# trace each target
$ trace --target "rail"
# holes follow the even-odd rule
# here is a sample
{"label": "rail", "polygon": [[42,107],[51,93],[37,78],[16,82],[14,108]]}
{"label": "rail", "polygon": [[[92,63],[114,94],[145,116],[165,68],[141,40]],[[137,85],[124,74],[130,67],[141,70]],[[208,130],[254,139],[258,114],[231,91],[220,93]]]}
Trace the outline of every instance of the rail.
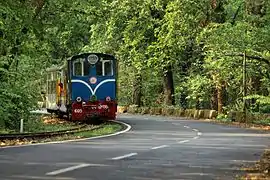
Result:
{"label": "rail", "polygon": [[84,125],[82,126],[66,130],[53,131],[47,132],[29,133],[20,133],[4,134],[0,134],[0,141],[3,140],[27,139],[31,138],[32,139],[42,138],[49,137],[60,136],[67,135],[71,135],[77,133],[83,132],[90,131],[98,129],[102,127],[102,125],[90,128],[86,128],[88,127],[88,125]]}

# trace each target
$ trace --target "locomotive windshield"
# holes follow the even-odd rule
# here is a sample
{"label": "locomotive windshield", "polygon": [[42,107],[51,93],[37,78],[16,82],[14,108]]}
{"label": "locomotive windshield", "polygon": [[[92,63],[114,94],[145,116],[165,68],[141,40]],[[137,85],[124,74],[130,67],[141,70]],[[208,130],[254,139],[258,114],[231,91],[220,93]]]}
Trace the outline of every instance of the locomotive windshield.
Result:
{"label": "locomotive windshield", "polygon": [[113,74],[113,65],[112,60],[102,60],[96,63],[96,75],[99,76],[112,76]]}
{"label": "locomotive windshield", "polygon": [[82,59],[78,59],[73,62],[73,75],[76,76],[87,76],[89,73],[89,65],[86,61],[85,63],[85,60],[81,58]]}
{"label": "locomotive windshield", "polygon": [[104,59],[102,58],[94,64],[90,64],[85,58],[80,58],[73,61],[73,76],[87,76],[91,74],[98,76],[113,76],[113,61],[109,59]]}

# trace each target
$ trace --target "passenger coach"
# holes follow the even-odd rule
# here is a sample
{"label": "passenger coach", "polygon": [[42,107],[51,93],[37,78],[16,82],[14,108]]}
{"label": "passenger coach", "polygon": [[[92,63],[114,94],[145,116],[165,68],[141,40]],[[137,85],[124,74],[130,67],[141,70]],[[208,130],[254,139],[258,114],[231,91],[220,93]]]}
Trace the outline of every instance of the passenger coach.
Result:
{"label": "passenger coach", "polygon": [[72,121],[81,120],[87,120],[96,117],[104,119],[115,119],[117,110],[117,63],[115,57],[109,54],[97,53],[85,53],[73,56],[66,61],[61,67],[54,67],[47,69],[47,83],[46,106],[48,112],[57,114],[61,116],[67,115]]}

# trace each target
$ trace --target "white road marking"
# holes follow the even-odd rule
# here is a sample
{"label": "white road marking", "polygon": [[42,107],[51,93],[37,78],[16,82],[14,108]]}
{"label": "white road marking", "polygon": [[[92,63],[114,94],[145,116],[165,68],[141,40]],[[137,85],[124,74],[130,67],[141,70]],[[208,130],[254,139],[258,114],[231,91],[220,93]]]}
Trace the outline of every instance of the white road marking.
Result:
{"label": "white road marking", "polygon": [[118,160],[122,159],[133,156],[137,155],[137,153],[129,153],[131,154],[127,154],[125,155],[112,158],[112,160]]}
{"label": "white road marking", "polygon": [[189,140],[184,140],[182,141],[177,142],[179,143],[183,143],[191,141]]}
{"label": "white road marking", "polygon": [[[54,162],[43,163],[35,162],[26,162],[22,164],[27,165],[39,165],[54,166],[65,166],[63,165],[70,166],[74,166],[78,165],[85,164],[84,162],[58,162],[60,163]],[[110,165],[100,164],[88,164],[91,166],[101,167],[104,166],[108,166]]]}
{"label": "white road marking", "polygon": [[218,137],[222,136],[237,137],[270,137],[270,136],[269,132],[268,134],[263,134],[257,133],[259,134],[245,133],[209,133],[211,132],[207,133],[207,136],[213,136]]}
{"label": "white road marking", "polygon": [[159,146],[150,148],[153,150],[158,149],[159,149],[167,147],[170,147],[167,145],[163,145]]}
{"label": "white road marking", "polygon": [[85,164],[81,162],[79,163],[68,163],[70,162],[64,163],[56,163],[50,162],[52,163],[47,163],[33,162],[26,162],[22,164],[27,165],[53,165],[57,166],[70,165],[76,165],[83,164]]}
{"label": "white road marking", "polygon": [[74,178],[66,177],[48,177],[36,176],[32,176],[16,175],[12,175],[14,176],[10,176],[17,179],[28,179],[43,180],[75,180]]}
{"label": "white road marking", "polygon": [[203,134],[200,132],[198,132],[197,135],[200,136]]}
{"label": "white road marking", "polygon": [[247,163],[256,163],[258,161],[254,161],[242,160],[230,160],[234,162]]}
{"label": "white road marking", "polygon": [[198,132],[200,130],[194,129],[191,130]]}
{"label": "white road marking", "polygon": [[104,135],[88,138],[77,139],[71,140],[57,141],[42,143],[28,144],[22,145],[8,146],[0,147],[0,149],[3,148],[1,149],[8,148],[16,148],[32,146],[43,145],[53,144],[57,144],[69,142],[76,142],[88,140],[104,138],[105,137],[109,137],[114,136],[128,132],[131,128],[131,126],[130,125],[120,121],[110,120],[113,122],[114,122],[125,125],[127,128],[125,130],[114,133],[115,134]]}
{"label": "white road marking", "polygon": [[180,175],[185,176],[203,176],[210,175],[212,174],[202,173],[180,173]]}
{"label": "white road marking", "polygon": [[186,128],[191,128],[188,126],[183,126]]}
{"label": "white road marking", "polygon": [[[206,165],[200,166],[192,165],[188,165],[188,167],[195,168],[202,168],[200,169],[205,168],[214,168],[211,166],[204,166]],[[219,168],[219,170],[222,169],[224,168]],[[232,167],[232,169],[233,169],[233,168]]]}
{"label": "white road marking", "polygon": [[194,139],[198,139],[200,137],[197,136],[195,137],[192,138]]}
{"label": "white road marking", "polygon": [[46,175],[55,175],[63,173],[70,171],[71,171],[82,168],[87,167],[92,165],[90,164],[79,164],[81,165],[72,166],[67,168],[61,169],[54,171],[46,173]]}

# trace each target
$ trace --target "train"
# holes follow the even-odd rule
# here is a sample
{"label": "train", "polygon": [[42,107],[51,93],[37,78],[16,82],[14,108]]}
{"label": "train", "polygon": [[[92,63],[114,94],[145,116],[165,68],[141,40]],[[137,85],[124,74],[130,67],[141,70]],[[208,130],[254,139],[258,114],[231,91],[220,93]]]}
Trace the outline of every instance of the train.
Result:
{"label": "train", "polygon": [[46,92],[45,99],[47,112],[56,114],[61,117],[66,117],[72,121],[87,121],[96,118],[104,120],[115,120],[117,113],[117,79],[118,71],[116,58],[112,55],[103,53],[88,52],[86,53],[77,54],[67,58],[60,66],[52,66],[46,69]]}

